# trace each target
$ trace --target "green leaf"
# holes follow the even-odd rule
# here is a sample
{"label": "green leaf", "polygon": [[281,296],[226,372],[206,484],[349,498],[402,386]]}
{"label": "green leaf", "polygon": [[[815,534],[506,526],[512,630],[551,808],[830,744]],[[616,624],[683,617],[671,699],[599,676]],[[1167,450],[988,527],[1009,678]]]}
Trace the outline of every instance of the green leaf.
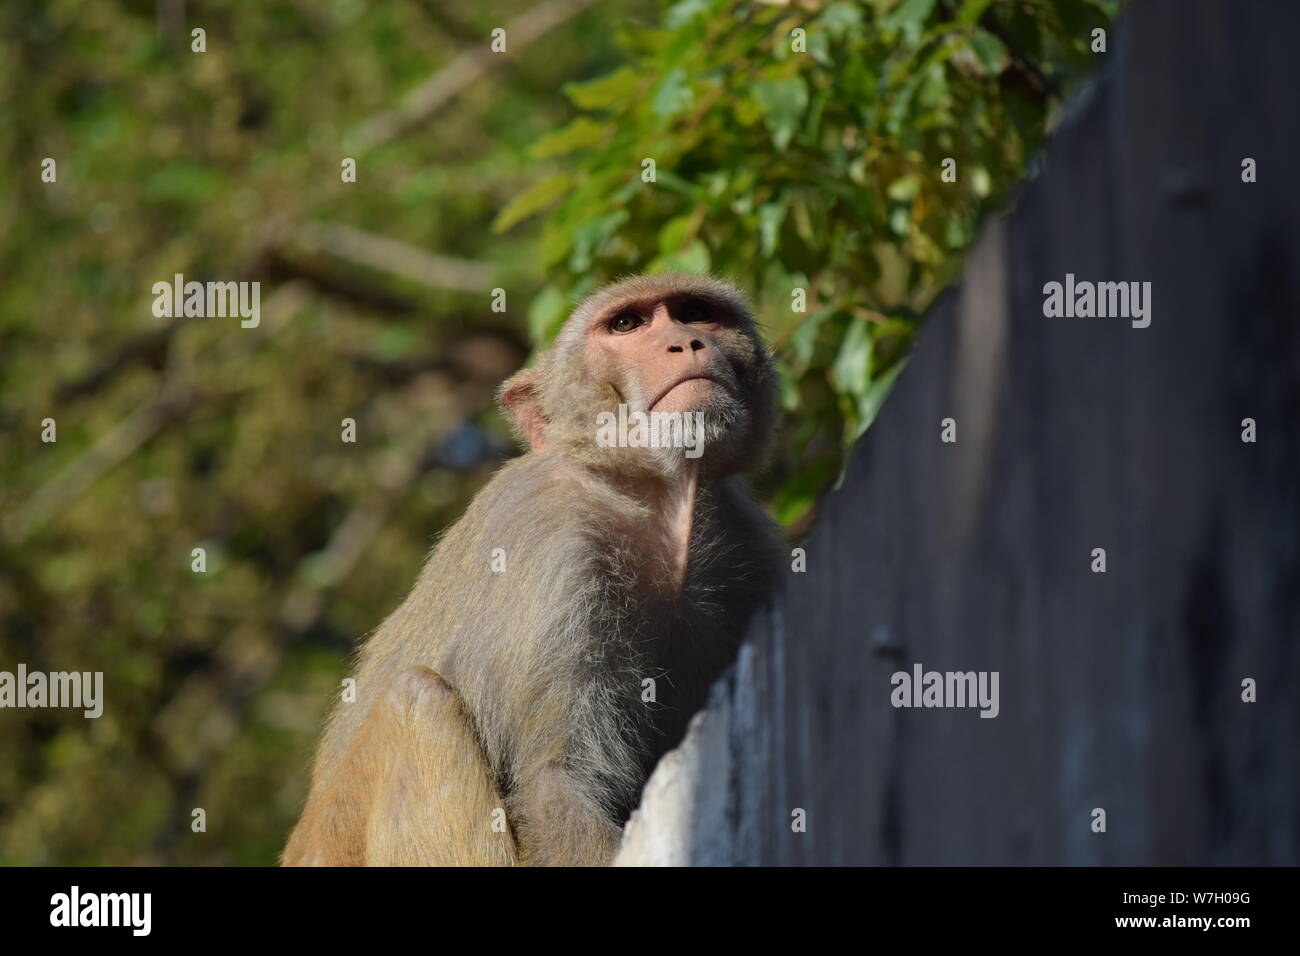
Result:
{"label": "green leaf", "polygon": [[597,146],[607,141],[609,134],[609,126],[594,121],[586,116],[579,116],[566,126],[542,137],[535,142],[529,152],[535,158],[544,158],[565,155],[581,149]]}
{"label": "green leaf", "polygon": [[964,26],[973,26],[980,18],[988,7],[992,4],[994,0],[965,0],[958,18],[959,22]]}
{"label": "green leaf", "polygon": [[708,273],[711,269],[711,256],[707,246],[702,240],[697,240],[686,251],[676,258],[674,267],[684,272],[701,274]]}
{"label": "green leaf", "polygon": [[759,81],[752,86],[752,96],[762,109],[767,126],[777,149],[784,150],[791,140],[808,104],[809,96],[806,82],[799,76],[786,79]]}
{"label": "green leaf", "polygon": [[859,396],[866,392],[870,384],[870,367],[872,352],[872,343],[869,320],[861,316],[854,316],[830,370],[831,383],[840,394]]}
{"label": "green leaf", "polygon": [[831,35],[829,31],[819,31],[810,34],[807,39],[807,51],[821,65],[827,67],[833,67],[833,60],[830,47]]}
{"label": "green leaf", "polygon": [[662,119],[668,119],[690,106],[693,101],[693,94],[686,82],[686,74],[683,69],[677,68],[668,72],[659,83],[651,99],[651,107],[655,114]]}
{"label": "green leaf", "polygon": [[710,4],[709,0],[681,0],[666,11],[664,17],[664,24],[670,29],[677,29],[686,24],[695,17],[709,12]]}
{"label": "green leaf", "polygon": [[805,516],[811,509],[828,482],[836,475],[837,463],[834,458],[825,458],[806,467],[783,484],[776,494],[774,500],[774,508],[778,521],[787,526]]}
{"label": "green leaf", "polygon": [[933,10],[936,0],[903,0],[903,2],[883,20],[884,26],[888,29],[901,31],[910,43],[914,44],[919,40],[925,23]]}
{"label": "green leaf", "polygon": [[711,256],[707,247],[703,241],[697,239],[686,250],[661,256],[655,259],[647,270],[653,273],[672,272],[682,272],[694,274],[705,274],[711,270]]}
{"label": "green leaf", "polygon": [[791,354],[790,364],[794,372],[801,375],[806,371],[813,356],[817,335],[824,321],[831,313],[827,311],[821,311],[807,316],[791,333],[786,343]]}
{"label": "green leaf", "polygon": [[681,251],[686,244],[686,239],[695,224],[695,217],[691,215],[684,215],[670,219],[658,232],[658,250],[663,255],[671,255]]}
{"label": "green leaf", "polygon": [[574,247],[569,260],[570,269],[576,273],[586,273],[591,267],[593,258],[598,255],[605,242],[627,221],[629,214],[625,209],[618,209],[603,216],[585,222],[574,231]]}
{"label": "green leaf", "polygon": [[533,342],[544,342],[549,340],[563,322],[568,312],[568,298],[556,287],[548,284],[530,303],[527,316],[527,326]]}
{"label": "green leaf", "polygon": [[879,377],[859,396],[856,407],[857,423],[848,439],[850,445],[854,442],[870,427],[889,393],[895,380],[907,363],[907,359],[903,358],[896,362],[889,370]]}
{"label": "green leaf", "polygon": [[777,369],[778,375],[778,389],[780,409],[787,414],[799,410],[801,398],[797,382],[788,368],[782,363],[778,363]]}
{"label": "green leaf", "polygon": [[976,60],[985,74],[991,76],[997,76],[1005,69],[1008,61],[1007,51],[1001,41],[991,33],[981,30],[974,30],[967,41]]}
{"label": "green leaf", "polygon": [[498,233],[504,232],[517,223],[547,207],[570,191],[574,185],[574,178],[566,174],[559,173],[547,176],[513,199],[501,212],[493,224],[493,230]]}
{"label": "green leaf", "polygon": [[887,194],[890,199],[900,202],[910,202],[916,195],[920,184],[919,177],[914,174],[908,174],[892,181],[887,190]]}
{"label": "green leaf", "polygon": [[670,190],[692,200],[696,200],[698,190],[694,184],[668,169],[657,165],[656,172],[656,185]]}
{"label": "green leaf", "polygon": [[643,74],[626,66],[591,81],[568,83],[563,88],[564,92],[577,107],[587,110],[604,109],[615,107],[623,107],[634,101],[643,83]]}
{"label": "green leaf", "polygon": [[911,216],[907,208],[901,206],[896,208],[890,213],[889,220],[889,226],[891,231],[898,237],[904,237],[909,232],[911,223]]}
{"label": "green leaf", "polygon": [[[816,18],[816,22],[824,25],[831,37],[838,41],[847,33],[857,36],[861,33],[863,21],[862,11],[856,4],[845,2],[835,2],[828,5]],[[810,35],[810,53],[812,38]]]}
{"label": "green leaf", "polygon": [[785,215],[785,203],[780,201],[763,204],[758,211],[759,219],[761,255],[769,258],[773,255],[777,247],[781,225]]}

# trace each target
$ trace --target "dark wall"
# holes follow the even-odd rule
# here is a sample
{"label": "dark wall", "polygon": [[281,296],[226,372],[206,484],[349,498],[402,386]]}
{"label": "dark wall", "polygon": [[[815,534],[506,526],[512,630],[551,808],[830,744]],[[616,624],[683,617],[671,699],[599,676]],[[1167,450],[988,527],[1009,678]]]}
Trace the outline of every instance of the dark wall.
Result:
{"label": "dark wall", "polygon": [[[808,566],[755,629],[735,673],[716,688],[705,746],[718,751],[698,779],[691,858],[697,863],[1300,864],[1300,107],[1300,4],[1214,0],[1136,1],[1111,43],[1096,84],[1066,119],[1012,213],[989,228],[968,261],[962,285],[942,298],[840,490],[829,495],[806,546]],[[993,720],[962,709],[894,709],[889,676],[918,662],[932,669],[1000,672],[1000,715]],[[1045,318],[1042,286],[1069,273],[1086,280],[1152,282],[1152,325],[1135,329],[1123,318]],[[957,443],[940,442],[940,421],[956,419]],[[791,809],[807,811],[807,833],[791,833]],[[1242,158],[1257,160],[1258,182],[1242,183]],[[1242,702],[1242,679],[1258,681],[1258,703]],[[1241,441],[1244,417],[1258,422],[1257,443]],[[1091,571],[1093,548],[1105,548],[1107,572]],[[1106,810],[1106,833],[1092,832],[1093,808]]]}

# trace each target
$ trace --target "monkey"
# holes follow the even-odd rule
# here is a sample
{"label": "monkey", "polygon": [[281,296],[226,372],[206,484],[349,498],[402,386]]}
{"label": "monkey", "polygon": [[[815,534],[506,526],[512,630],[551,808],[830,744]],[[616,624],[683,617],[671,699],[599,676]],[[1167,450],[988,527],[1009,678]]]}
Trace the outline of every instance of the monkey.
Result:
{"label": "monkey", "polygon": [[[608,865],[655,762],[683,739],[689,719],[706,704],[709,688],[733,659],[752,613],[776,586],[781,534],[753,499],[741,475],[768,460],[778,413],[776,368],[745,297],[735,286],[712,276],[660,274],[628,277],[588,294],[568,317],[550,347],[502,385],[497,400],[527,451],[503,465],[437,543],[407,598],[360,648],[355,669],[355,701],[335,706],[316,756],[307,802],[282,855],[284,865]],[[622,405],[623,414],[676,415],[697,424],[699,441],[626,442],[597,441],[598,419],[609,423]]]}

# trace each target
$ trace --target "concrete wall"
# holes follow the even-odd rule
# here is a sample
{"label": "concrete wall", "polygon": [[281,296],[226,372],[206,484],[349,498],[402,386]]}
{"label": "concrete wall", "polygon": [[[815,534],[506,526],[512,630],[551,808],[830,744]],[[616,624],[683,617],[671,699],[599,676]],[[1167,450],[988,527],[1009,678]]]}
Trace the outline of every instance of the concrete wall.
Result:
{"label": "concrete wall", "polygon": [[[1300,4],[1211,0],[1135,0],[1093,86],[1058,132],[1012,213],[989,227],[967,261],[963,283],[939,301],[879,418],[857,449],[845,486],[827,496],[806,546],[808,566],[753,626],[748,646],[681,748],[663,760],[628,831],[620,864],[1300,864],[1300,179]],[[891,675],[919,663],[929,670],[999,672],[1000,714],[987,720],[971,709],[899,709],[890,705]],[[1151,325],[1135,329],[1128,319],[1045,317],[1043,286],[1070,273],[1080,280],[1151,282]],[[940,420],[955,419],[957,443],[940,441]],[[1242,158],[1257,160],[1258,182],[1242,182]],[[1244,678],[1258,681],[1258,702],[1242,702]],[[1257,442],[1242,442],[1242,421],[1257,421]],[[1105,548],[1106,573],[1093,573],[1093,548]],[[1106,810],[1106,832],[1093,832],[1094,808]],[[806,832],[792,831],[795,810],[806,812]]]}

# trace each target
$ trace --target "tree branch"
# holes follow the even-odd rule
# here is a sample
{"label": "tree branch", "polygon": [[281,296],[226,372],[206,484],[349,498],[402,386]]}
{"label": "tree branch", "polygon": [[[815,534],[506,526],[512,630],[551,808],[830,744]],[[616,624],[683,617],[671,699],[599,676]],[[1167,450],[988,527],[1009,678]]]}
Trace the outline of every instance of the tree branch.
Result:
{"label": "tree branch", "polygon": [[288,237],[292,246],[317,254],[322,253],[351,263],[411,280],[432,288],[464,292],[481,292],[493,288],[494,268],[484,263],[433,253],[395,239],[371,233],[348,225],[316,222],[299,225]]}
{"label": "tree branch", "polygon": [[350,141],[363,150],[388,143],[424,124],[461,92],[490,70],[493,60],[514,55],[546,33],[594,4],[597,0],[546,0],[505,24],[507,53],[493,54],[485,38],[476,48],[463,52],[410,93],[397,108],[373,116],[358,128]]}

